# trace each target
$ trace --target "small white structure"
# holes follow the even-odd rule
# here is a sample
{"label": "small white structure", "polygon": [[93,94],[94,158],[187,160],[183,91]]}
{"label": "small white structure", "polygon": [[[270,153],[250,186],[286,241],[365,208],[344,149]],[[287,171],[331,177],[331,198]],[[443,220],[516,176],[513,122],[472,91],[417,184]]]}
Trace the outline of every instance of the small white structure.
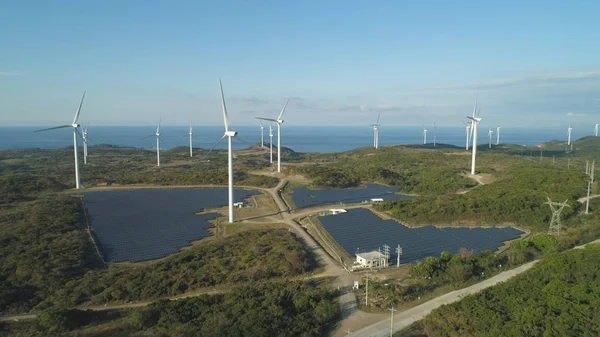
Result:
{"label": "small white structure", "polygon": [[332,215],[343,213],[347,213],[348,212],[344,209],[330,209],[329,212]]}
{"label": "small white structure", "polygon": [[244,207],[244,202],[235,202],[233,205],[233,207],[237,208],[241,208]]}
{"label": "small white structure", "polygon": [[354,280],[356,281],[354,281],[353,289],[359,289],[359,281]]}
{"label": "small white structure", "polygon": [[387,256],[378,251],[371,251],[373,252],[362,253],[356,254],[356,263],[363,267],[370,268],[387,267],[388,263]]}
{"label": "small white structure", "polygon": [[372,203],[380,203],[384,201],[384,199],[382,198],[372,198],[370,199]]}

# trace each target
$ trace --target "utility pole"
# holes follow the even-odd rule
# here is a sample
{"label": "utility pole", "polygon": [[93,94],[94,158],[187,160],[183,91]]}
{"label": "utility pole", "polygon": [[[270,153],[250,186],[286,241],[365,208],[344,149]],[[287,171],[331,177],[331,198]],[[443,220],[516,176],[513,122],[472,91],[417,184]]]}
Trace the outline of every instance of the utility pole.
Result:
{"label": "utility pole", "polygon": [[586,168],[585,172],[589,177],[589,161],[586,161]]}
{"label": "utility pole", "polygon": [[391,316],[390,333],[390,337],[393,337],[393,316],[395,311],[397,311],[397,310],[393,308],[393,305],[392,307],[387,309],[391,311]]}
{"label": "utility pole", "polygon": [[400,256],[402,253],[402,249],[398,243],[398,246],[396,250],[397,254],[397,268],[399,268],[400,264]]}
{"label": "utility pole", "polygon": [[591,165],[590,174],[590,178],[592,184],[594,181],[595,162],[595,160],[593,160]]}
{"label": "utility pole", "polygon": [[366,276],[366,282],[365,291],[366,295],[365,296],[365,305],[368,306],[368,284],[369,278],[369,274],[367,271]]}
{"label": "utility pole", "polygon": [[588,181],[587,196],[586,207],[585,214],[589,214],[589,210],[590,194],[591,184],[591,180]]}
{"label": "utility pole", "polygon": [[390,247],[386,244],[384,244],[383,247],[383,253],[385,258],[384,267],[388,267],[388,262],[390,255]]}
{"label": "utility pole", "polygon": [[548,234],[555,235],[560,235],[560,229],[561,225],[560,220],[560,215],[565,207],[571,207],[567,203],[568,199],[563,202],[564,203],[552,202],[547,196],[547,203],[550,207],[553,214],[551,220],[548,232]]}

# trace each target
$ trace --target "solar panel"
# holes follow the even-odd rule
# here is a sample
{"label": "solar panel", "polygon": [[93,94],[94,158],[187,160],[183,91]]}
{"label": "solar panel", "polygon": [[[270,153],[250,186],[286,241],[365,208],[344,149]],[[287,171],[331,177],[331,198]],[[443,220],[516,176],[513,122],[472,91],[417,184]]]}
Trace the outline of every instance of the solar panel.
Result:
{"label": "solar panel", "polygon": [[[121,191],[97,191],[84,193],[84,198],[99,247],[107,262],[121,262],[125,261],[136,262],[161,258],[178,251],[192,242],[211,235],[208,229],[213,227],[208,221],[220,216],[218,213],[195,214],[206,209],[221,207],[228,204],[228,193],[226,188],[183,188],[179,189],[141,189]],[[261,192],[254,190],[234,189],[235,201],[241,201]]]}
{"label": "solar panel", "polygon": [[357,247],[362,252],[376,250],[386,244],[390,246],[392,251],[391,260],[396,261],[395,249],[399,243],[404,250],[400,260],[404,263],[416,261],[428,256],[439,257],[442,251],[448,251],[456,255],[460,248],[465,248],[480,253],[486,250],[494,250],[505,242],[519,237],[523,232],[513,228],[471,228],[463,227],[453,228],[449,227],[443,228],[437,228],[433,226],[426,226],[414,228],[407,227],[393,220],[383,220],[367,209],[360,208],[347,210],[347,213],[341,213],[336,215],[320,216],[319,219],[325,229],[350,256],[356,255]]}
{"label": "solar panel", "polygon": [[396,194],[400,189],[377,184],[366,184],[366,188],[346,189],[337,189],[313,190],[302,187],[293,189],[290,195],[297,208],[311,207],[321,205],[343,203],[359,203],[365,201],[369,201],[373,198],[380,198],[384,200],[399,200],[414,199],[415,197],[406,195]]}

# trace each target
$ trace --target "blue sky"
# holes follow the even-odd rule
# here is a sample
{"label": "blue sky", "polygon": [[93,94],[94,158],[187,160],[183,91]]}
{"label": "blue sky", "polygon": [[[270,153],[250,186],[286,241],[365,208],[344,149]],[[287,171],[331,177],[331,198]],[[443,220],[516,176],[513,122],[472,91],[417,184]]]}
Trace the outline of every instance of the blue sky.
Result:
{"label": "blue sky", "polygon": [[591,125],[600,119],[600,26],[598,1],[375,1],[150,1],[146,0],[50,1],[5,1],[0,4],[0,124],[5,125],[49,125],[70,122],[83,89],[88,90],[81,120],[97,125],[154,125],[161,115],[165,124],[222,124],[217,80],[222,77],[232,124],[247,125],[255,123],[253,116],[275,116],[287,98],[291,98],[285,123],[300,125],[334,123],[342,125],[372,124],[380,111],[382,123],[401,125],[437,124],[458,126],[471,109],[478,93],[484,125],[535,126]]}

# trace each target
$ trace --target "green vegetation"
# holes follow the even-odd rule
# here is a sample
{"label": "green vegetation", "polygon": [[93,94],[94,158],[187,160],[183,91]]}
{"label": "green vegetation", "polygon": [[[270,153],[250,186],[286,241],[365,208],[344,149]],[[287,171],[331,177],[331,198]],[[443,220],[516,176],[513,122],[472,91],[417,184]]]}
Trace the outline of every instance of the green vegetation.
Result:
{"label": "green vegetation", "polygon": [[289,281],[258,284],[237,288],[226,294],[210,296],[206,295],[175,301],[160,301],[147,307],[136,309],[120,314],[112,314],[113,322],[107,322],[107,313],[86,312],[71,310],[50,309],[41,314],[35,324],[11,324],[0,328],[0,335],[4,333],[11,337],[72,336],[90,337],[95,336],[200,336],[302,336],[306,337],[321,336],[333,327],[340,314],[340,310],[335,298],[337,294],[327,289],[327,285],[314,282]]}
{"label": "green vegetation", "polygon": [[[343,153],[327,154],[336,160],[323,165],[299,166],[294,168],[297,172],[312,178],[314,187],[354,187],[366,182],[376,182],[397,187],[404,193],[429,194],[441,194],[475,186],[475,182],[462,176],[463,169],[458,159],[462,156],[448,155],[440,159],[447,151],[456,151],[456,149],[435,151],[426,151],[412,149],[402,146],[395,147],[384,147],[377,150],[363,148]],[[318,162],[320,157],[315,155],[313,159]]]}
{"label": "green vegetation", "polygon": [[570,251],[550,256],[537,264],[529,271],[504,283],[485,290],[479,294],[469,296],[457,303],[441,307],[428,316],[421,324],[425,335],[430,337],[445,336],[538,336],[542,337],[561,336],[600,336],[600,313],[597,309],[600,304],[600,271],[597,267],[600,263],[600,245],[592,245],[586,249]]}
{"label": "green vegetation", "polygon": [[19,313],[26,312],[51,295],[62,289],[66,282],[80,277],[93,268],[102,264],[85,229],[81,224],[83,223],[81,205],[78,199],[62,195],[54,195],[47,198],[27,203],[26,206],[4,210],[0,215],[0,312],[12,312]]}
{"label": "green vegetation", "polygon": [[181,294],[194,289],[226,283],[236,283],[256,281],[278,277],[289,277],[304,273],[312,269],[315,263],[301,242],[288,230],[255,230],[232,235],[221,240],[217,240],[196,246],[158,262],[143,266],[131,266],[111,265],[106,269],[90,271],[81,278],[67,283],[51,297],[46,305],[69,307],[88,302],[99,304],[110,302],[150,299]]}
{"label": "green vegetation", "polygon": [[440,196],[425,196],[411,200],[388,202],[377,205],[376,209],[387,212],[396,218],[410,223],[439,224],[459,223],[464,224],[474,223],[483,224],[513,223],[534,231],[541,231],[546,230],[551,214],[548,206],[544,204],[547,196],[556,201],[562,201],[568,199],[571,206],[563,211],[563,217],[568,218],[577,212],[581,206],[576,200],[586,192],[586,176],[582,173],[565,174],[564,170],[547,167],[512,168],[509,176],[498,182],[481,186],[464,194],[448,194]]}

